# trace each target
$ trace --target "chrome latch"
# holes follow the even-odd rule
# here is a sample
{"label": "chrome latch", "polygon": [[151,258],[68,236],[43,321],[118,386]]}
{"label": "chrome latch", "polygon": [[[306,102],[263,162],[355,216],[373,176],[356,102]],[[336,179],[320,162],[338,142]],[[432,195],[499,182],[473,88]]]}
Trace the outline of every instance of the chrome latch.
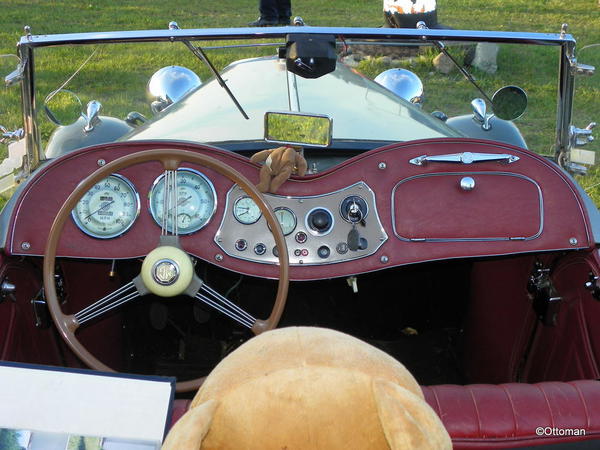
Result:
{"label": "chrome latch", "polygon": [[534,269],[530,277],[527,288],[530,297],[532,301],[533,308],[539,320],[546,326],[556,326],[562,298],[558,294],[554,286],[550,277],[550,269],[544,267],[542,263],[538,261],[535,265]]}

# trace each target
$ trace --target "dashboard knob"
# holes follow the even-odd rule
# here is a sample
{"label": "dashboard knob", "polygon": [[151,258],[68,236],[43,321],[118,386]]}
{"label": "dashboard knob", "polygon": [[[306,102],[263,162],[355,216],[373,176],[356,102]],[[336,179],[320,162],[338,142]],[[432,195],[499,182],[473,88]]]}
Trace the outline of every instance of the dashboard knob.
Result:
{"label": "dashboard knob", "polygon": [[333,225],[333,218],[330,212],[323,208],[316,208],[310,212],[307,219],[307,223],[310,229],[320,234],[324,234],[330,231]]}

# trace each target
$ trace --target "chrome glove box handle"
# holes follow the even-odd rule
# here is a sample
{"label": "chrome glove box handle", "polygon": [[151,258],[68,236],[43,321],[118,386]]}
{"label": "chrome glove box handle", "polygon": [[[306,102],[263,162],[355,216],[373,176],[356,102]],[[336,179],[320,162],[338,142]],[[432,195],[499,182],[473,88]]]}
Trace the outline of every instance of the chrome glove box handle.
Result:
{"label": "chrome glove box handle", "polygon": [[464,152],[462,153],[458,153],[452,154],[431,156],[423,155],[409,160],[409,163],[420,166],[424,165],[429,162],[454,163],[470,164],[479,162],[500,161],[508,163],[512,163],[518,161],[520,157],[508,154],[500,154],[478,153]]}

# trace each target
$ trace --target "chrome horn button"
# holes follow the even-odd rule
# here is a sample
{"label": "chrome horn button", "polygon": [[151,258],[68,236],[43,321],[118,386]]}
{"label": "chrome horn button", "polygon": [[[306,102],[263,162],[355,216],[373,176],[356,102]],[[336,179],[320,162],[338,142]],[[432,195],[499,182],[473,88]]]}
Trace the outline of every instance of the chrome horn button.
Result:
{"label": "chrome horn button", "polygon": [[159,284],[163,286],[169,286],[174,284],[178,279],[180,275],[180,270],[178,264],[174,261],[170,259],[159,259],[152,267],[151,273],[154,280]]}

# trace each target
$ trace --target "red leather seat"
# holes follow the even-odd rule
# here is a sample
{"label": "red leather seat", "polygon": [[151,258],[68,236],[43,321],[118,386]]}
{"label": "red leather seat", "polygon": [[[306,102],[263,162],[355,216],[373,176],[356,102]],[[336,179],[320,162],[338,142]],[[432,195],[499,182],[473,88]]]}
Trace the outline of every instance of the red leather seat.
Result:
{"label": "red leather seat", "polygon": [[422,387],[426,400],[441,418],[453,441],[454,449],[505,448],[514,448],[559,443],[569,443],[598,440],[597,447],[586,446],[586,448],[600,448],[600,381],[590,380],[582,380],[570,382],[546,382],[535,384],[515,383],[496,385],[441,385]]}
{"label": "red leather seat", "polygon": [[[590,380],[582,380],[570,382],[546,382],[535,384],[515,383],[496,385],[439,385],[422,387],[425,398],[441,419],[452,438],[454,449],[497,449],[514,448],[563,443],[573,443],[592,444],[588,448],[600,448],[600,381]],[[175,400],[171,423],[176,422],[189,407],[191,400]],[[535,431],[542,430],[541,435]]]}

